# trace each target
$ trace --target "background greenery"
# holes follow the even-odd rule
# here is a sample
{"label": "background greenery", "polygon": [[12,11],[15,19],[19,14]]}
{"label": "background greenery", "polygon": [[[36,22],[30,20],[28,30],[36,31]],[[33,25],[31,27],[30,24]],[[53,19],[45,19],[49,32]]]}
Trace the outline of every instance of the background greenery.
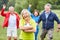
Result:
{"label": "background greenery", "polygon": [[[2,24],[4,19],[4,17],[0,16],[0,40],[7,40],[7,35],[6,37],[7,33],[6,30],[7,32],[7,28],[2,28]],[[55,23],[54,27],[53,40],[60,40],[60,32],[56,32],[57,27],[57,23],[55,21],[54,25]],[[40,36],[41,32],[42,23],[40,23],[39,28],[40,29],[39,32],[38,36],[38,40],[40,40]],[[56,14],[60,19],[60,10],[51,10],[56,13]],[[20,31],[18,28],[18,36],[19,38]],[[47,39],[48,38],[44,39],[47,40]],[[47,37],[47,36],[46,35],[46,37]]]}
{"label": "background greenery", "polygon": [[[53,10],[52,11],[56,13],[59,18],[60,18],[60,0],[0,0],[0,11],[1,9],[3,4],[6,4],[7,6],[6,10],[8,10],[9,5],[10,6],[14,6],[15,8],[15,12],[16,10],[19,14],[20,13],[22,9],[27,8],[28,8],[28,5],[31,4],[32,6],[31,11],[32,13],[34,9],[38,9],[40,11],[44,9],[45,8],[43,8],[46,3],[51,3],[52,4],[52,8]],[[7,40],[6,31],[8,29],[4,28],[3,30],[2,25],[4,18],[5,17],[0,16],[0,40]],[[54,30],[54,35],[53,33],[54,37],[53,40],[60,40],[60,32],[57,33],[56,31],[57,27],[57,23],[55,21],[55,23],[54,27],[55,25]],[[39,32],[38,39],[40,40],[41,29],[42,25],[41,24],[43,23],[40,23],[40,28],[39,26],[40,30]],[[18,35],[19,37],[20,30],[18,28]],[[46,38],[45,40],[47,40]]]}
{"label": "background greenery", "polygon": [[52,5],[52,9],[60,9],[60,0],[0,0],[0,9],[1,9],[3,4],[6,4],[7,6],[6,10],[7,10],[9,6],[14,6],[15,8],[15,12],[16,10],[19,14],[20,13],[22,9],[27,8],[28,8],[28,5],[31,4],[32,6],[31,11],[33,12],[34,9],[38,9],[40,11],[44,9],[44,5],[47,3],[53,4]]}

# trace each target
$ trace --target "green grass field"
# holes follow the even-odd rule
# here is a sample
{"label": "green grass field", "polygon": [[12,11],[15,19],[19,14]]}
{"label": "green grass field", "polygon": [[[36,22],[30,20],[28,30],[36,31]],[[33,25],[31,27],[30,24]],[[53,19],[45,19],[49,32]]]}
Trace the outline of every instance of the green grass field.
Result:
{"label": "green grass field", "polygon": [[[4,18],[0,16],[0,40],[7,40],[6,31],[8,29],[4,28],[3,30],[2,26],[3,20]],[[55,25],[54,29],[53,38],[53,40],[60,40],[60,32],[57,33],[56,31],[57,27],[57,24],[56,21],[54,27]],[[60,19],[60,10],[53,10],[53,12],[55,12]],[[38,39],[40,40],[41,28],[41,22],[40,24],[40,29]],[[20,32],[18,28],[18,36]],[[47,40],[46,38],[45,40]],[[46,35],[46,37],[47,37],[47,36]]]}

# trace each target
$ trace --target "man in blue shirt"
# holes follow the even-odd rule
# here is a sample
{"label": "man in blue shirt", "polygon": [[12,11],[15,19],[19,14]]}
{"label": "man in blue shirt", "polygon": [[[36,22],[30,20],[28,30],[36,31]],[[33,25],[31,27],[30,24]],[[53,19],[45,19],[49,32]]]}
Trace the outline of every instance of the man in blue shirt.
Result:
{"label": "man in blue shirt", "polygon": [[[43,26],[42,29],[41,40],[44,40],[45,36],[46,38],[46,33],[48,36],[48,40],[52,40],[53,38],[54,25],[54,20],[57,21],[59,27],[60,27],[60,22],[56,14],[54,14],[51,10],[51,4],[47,4],[44,6],[45,10],[40,16],[40,19],[38,21],[39,24],[41,20],[43,24],[41,25]],[[60,28],[58,28],[58,29],[59,29]]]}

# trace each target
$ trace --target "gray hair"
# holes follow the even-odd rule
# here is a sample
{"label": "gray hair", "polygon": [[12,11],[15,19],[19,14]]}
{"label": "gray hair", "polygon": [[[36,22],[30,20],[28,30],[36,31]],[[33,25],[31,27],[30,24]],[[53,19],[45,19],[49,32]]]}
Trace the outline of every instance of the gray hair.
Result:
{"label": "gray hair", "polygon": [[9,10],[12,8],[13,8],[15,7],[11,6],[10,5]]}
{"label": "gray hair", "polygon": [[49,3],[48,3],[43,7],[49,6],[51,9],[52,5]]}

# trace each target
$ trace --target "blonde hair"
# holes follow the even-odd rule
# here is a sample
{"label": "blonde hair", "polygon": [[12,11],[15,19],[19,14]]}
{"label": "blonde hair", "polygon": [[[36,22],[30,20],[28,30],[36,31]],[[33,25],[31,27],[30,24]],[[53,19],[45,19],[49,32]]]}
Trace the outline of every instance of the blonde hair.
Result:
{"label": "blonde hair", "polygon": [[24,9],[21,11],[21,15],[25,14],[23,13],[25,12],[29,14],[30,16],[30,12],[26,9]]}
{"label": "blonde hair", "polygon": [[28,13],[28,16],[31,17],[30,14],[31,14],[27,9],[23,9],[21,12],[21,16],[23,19],[23,15],[24,13]]}

